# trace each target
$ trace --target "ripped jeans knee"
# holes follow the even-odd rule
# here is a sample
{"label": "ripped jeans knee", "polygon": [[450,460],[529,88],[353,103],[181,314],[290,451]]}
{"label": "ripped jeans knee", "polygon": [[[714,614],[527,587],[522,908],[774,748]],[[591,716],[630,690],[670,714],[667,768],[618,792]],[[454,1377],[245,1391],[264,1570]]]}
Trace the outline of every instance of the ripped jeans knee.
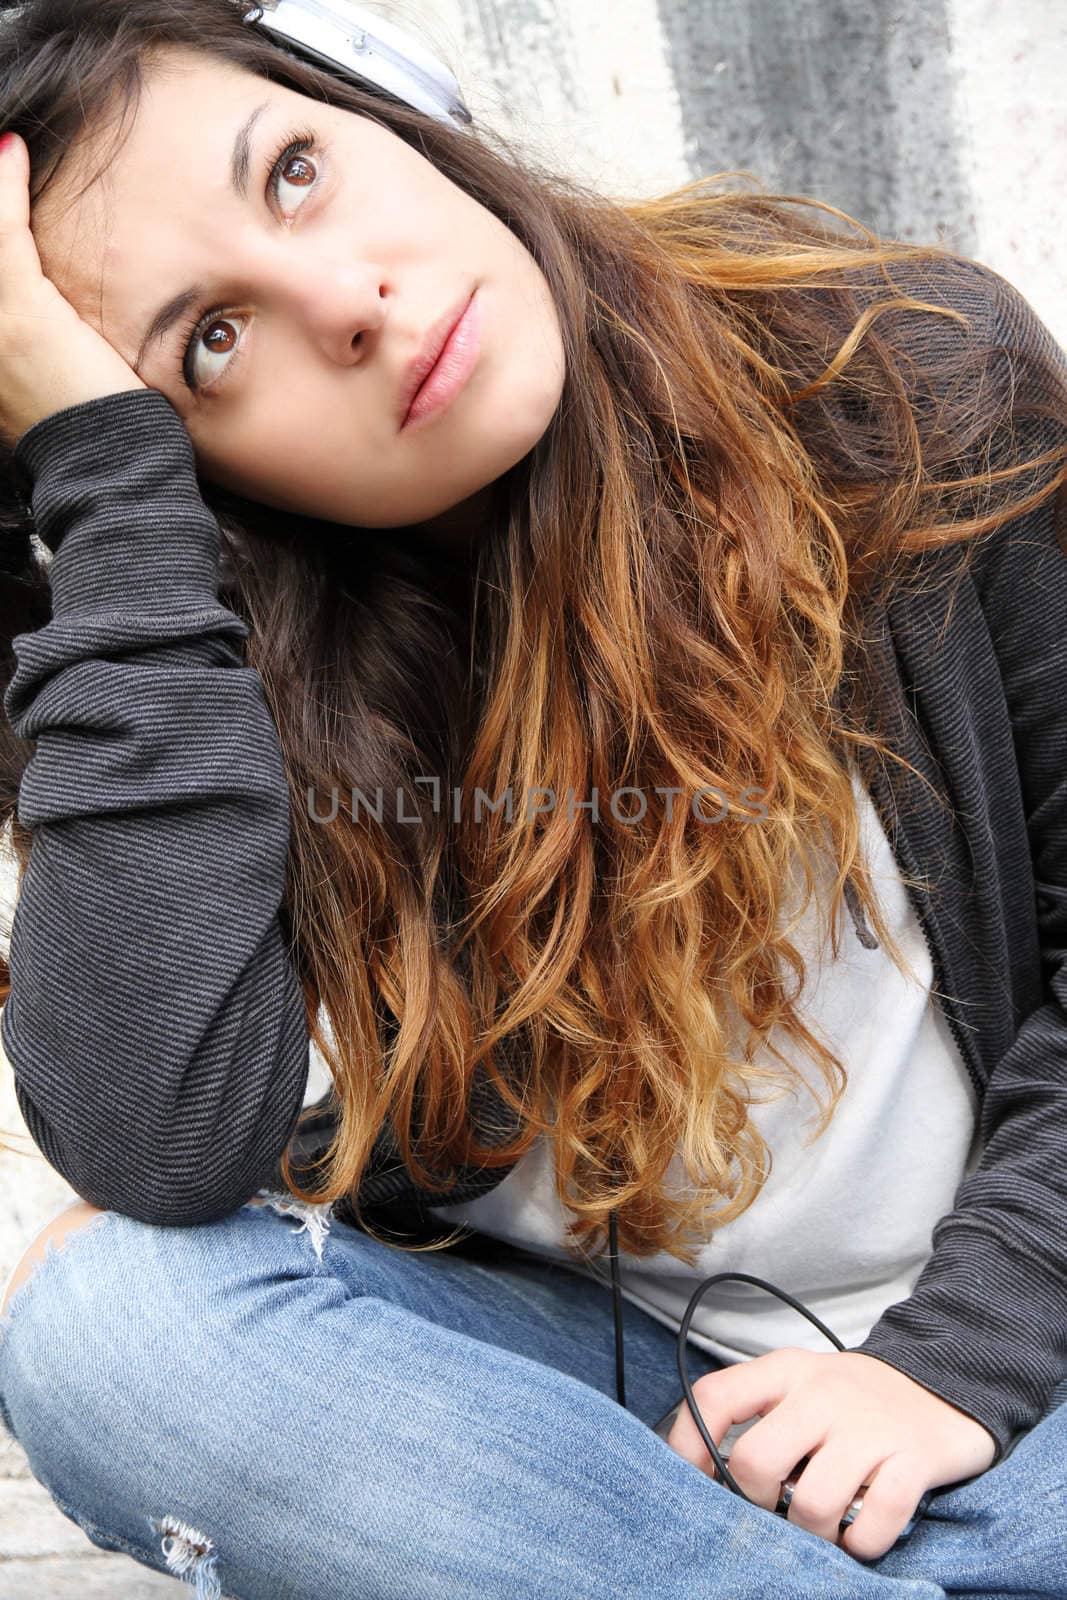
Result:
{"label": "ripped jeans knee", "polygon": [[320,1205],[299,1200],[287,1193],[264,1190],[246,1204],[253,1206],[267,1206],[279,1215],[299,1219],[302,1227],[296,1231],[306,1231],[317,1259],[321,1263],[323,1256],[323,1249],[333,1216],[333,1204]]}
{"label": "ripped jeans knee", "polygon": [[[0,1325],[0,1419],[26,1452],[31,1470],[62,1512],[99,1548],[121,1552],[184,1581],[200,1600],[221,1600],[218,1533],[205,1509],[225,1491],[228,1470],[246,1474],[270,1449],[269,1429],[256,1404],[257,1306],[268,1306],[274,1293],[320,1273],[334,1208],[298,1201],[288,1194],[264,1190],[237,1211],[213,1224],[188,1228],[152,1226],[106,1211],[47,1249],[13,1294]],[[264,1227],[255,1214],[261,1210],[299,1225]]]}
{"label": "ripped jeans knee", "polygon": [[205,1534],[174,1516],[149,1517],[150,1528],[159,1536],[167,1570],[192,1585],[197,1600],[221,1600],[222,1593],[217,1572],[218,1557],[214,1542]]}

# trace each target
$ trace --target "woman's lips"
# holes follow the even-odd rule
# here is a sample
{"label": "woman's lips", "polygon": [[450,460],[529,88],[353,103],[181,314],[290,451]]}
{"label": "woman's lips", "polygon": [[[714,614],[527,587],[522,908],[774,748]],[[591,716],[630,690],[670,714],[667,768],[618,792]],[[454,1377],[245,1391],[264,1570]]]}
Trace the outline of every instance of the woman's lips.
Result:
{"label": "woman's lips", "polygon": [[477,363],[480,348],[482,324],[480,299],[476,288],[447,338],[433,366],[423,379],[411,401],[401,426],[403,431],[413,428],[415,424],[445,409],[465,385]]}

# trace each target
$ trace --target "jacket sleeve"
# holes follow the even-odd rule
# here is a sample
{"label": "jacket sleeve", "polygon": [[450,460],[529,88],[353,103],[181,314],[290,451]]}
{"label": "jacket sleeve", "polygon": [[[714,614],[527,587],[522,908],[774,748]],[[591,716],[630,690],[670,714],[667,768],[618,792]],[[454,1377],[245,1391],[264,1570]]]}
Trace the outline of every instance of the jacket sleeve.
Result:
{"label": "jacket sleeve", "polygon": [[[1022,1020],[1012,1044],[994,1065],[981,1110],[982,1153],[978,1166],[957,1191],[953,1209],[933,1229],[933,1252],[909,1297],[887,1309],[858,1350],[889,1362],[982,1423],[996,1439],[998,1461],[1015,1433],[1040,1421],[1057,1383],[1067,1372],[1067,503],[1062,487],[1058,496],[996,530],[978,550],[971,572],[999,666],[1014,737],[1033,868],[1043,1002]],[[1013,376],[1023,371],[1018,356],[1043,350],[1062,376],[1059,418],[1028,415],[1029,395],[1022,380],[1016,388],[1011,453],[1020,462],[1051,448],[1067,451],[1067,358],[1017,290],[984,268],[991,283],[993,345]]]}
{"label": "jacket sleeve", "polygon": [[191,442],[178,413],[158,390],[129,390],[64,409],[39,421],[17,442],[15,476],[28,487],[36,533],[51,552],[52,619],[13,640],[16,668],[3,702],[15,734],[37,743],[20,782],[17,816],[33,833],[11,929],[11,989],[0,1024],[22,1114],[43,1155],[85,1200],[145,1222],[186,1225],[218,1219],[268,1183],[300,1112],[310,1056],[305,1004],[279,922],[289,841],[289,800],[279,741],[258,672],[242,663],[247,625],[218,601],[219,527],[199,491]]}

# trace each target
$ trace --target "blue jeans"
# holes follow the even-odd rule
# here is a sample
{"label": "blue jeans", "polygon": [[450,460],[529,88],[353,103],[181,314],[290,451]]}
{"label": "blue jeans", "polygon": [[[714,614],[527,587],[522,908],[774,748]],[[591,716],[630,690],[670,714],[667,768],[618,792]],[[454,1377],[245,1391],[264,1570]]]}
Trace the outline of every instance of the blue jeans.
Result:
{"label": "blue jeans", "polygon": [[[485,1263],[446,1252],[402,1253],[317,1209],[295,1214],[252,1202],[219,1222],[194,1228],[152,1227],[106,1212],[49,1253],[14,1297],[0,1328],[0,1416],[25,1448],[34,1474],[94,1544],[189,1581],[198,1596],[256,1600],[698,1600],[707,1596],[767,1600],[934,1600],[944,1596],[1067,1596],[1067,1405],[1056,1404],[999,1465],[962,1487],[939,1494],[909,1540],[869,1564],[734,1495],[677,1455],[651,1428],[679,1397],[674,1334],[631,1304],[624,1306],[628,1411],[615,1402],[611,1287],[521,1251]],[[691,1348],[691,1376],[714,1368],[715,1362]]]}

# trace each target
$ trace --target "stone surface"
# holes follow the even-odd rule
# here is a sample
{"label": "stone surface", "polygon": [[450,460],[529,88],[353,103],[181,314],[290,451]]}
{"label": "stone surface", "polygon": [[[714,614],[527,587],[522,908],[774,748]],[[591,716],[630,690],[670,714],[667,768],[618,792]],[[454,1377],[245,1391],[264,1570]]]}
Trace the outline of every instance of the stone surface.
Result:
{"label": "stone surface", "polygon": [[32,1477],[22,1450],[6,1437],[0,1440],[0,1591],[6,1600],[76,1600],[83,1596],[109,1595],[121,1600],[143,1600],[177,1592],[177,1580],[142,1567],[127,1557],[98,1550],[74,1522],[59,1512],[43,1487]]}
{"label": "stone surface", "polygon": [[181,1587],[175,1579],[155,1574],[123,1557],[96,1552],[88,1556],[51,1558],[44,1562],[17,1559],[7,1562],[0,1560],[0,1580],[5,1600],[98,1600],[161,1600],[167,1595],[178,1600]]}

